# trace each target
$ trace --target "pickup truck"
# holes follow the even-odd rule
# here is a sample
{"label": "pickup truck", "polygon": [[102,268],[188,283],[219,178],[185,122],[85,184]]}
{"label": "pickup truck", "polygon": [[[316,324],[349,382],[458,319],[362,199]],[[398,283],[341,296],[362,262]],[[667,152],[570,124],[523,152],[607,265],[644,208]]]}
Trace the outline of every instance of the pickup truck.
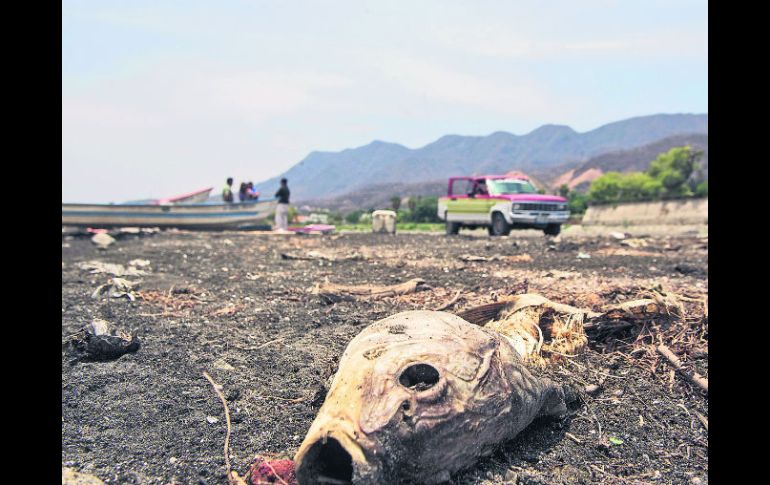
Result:
{"label": "pickup truck", "polygon": [[559,235],[561,225],[568,220],[570,214],[564,197],[540,194],[525,175],[488,175],[468,177],[450,177],[447,196],[438,199],[438,217],[446,221],[446,234],[457,234],[460,228],[465,227],[470,228],[487,227],[490,235],[499,236],[508,235],[512,229],[534,228],[543,230],[546,235]]}

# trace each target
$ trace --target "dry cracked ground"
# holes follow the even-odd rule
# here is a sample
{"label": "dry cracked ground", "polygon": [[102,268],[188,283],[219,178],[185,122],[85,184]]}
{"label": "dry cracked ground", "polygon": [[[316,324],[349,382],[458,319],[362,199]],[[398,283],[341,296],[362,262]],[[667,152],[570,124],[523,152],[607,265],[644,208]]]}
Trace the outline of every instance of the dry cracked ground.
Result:
{"label": "dry cracked ground", "polygon": [[[685,306],[685,316],[673,322],[648,321],[592,336],[588,352],[556,361],[548,373],[580,390],[580,402],[565,419],[536,421],[526,431],[451,480],[457,484],[514,483],[708,483],[707,396],[654,350],[664,342],[688,368],[708,377],[708,239],[692,235],[617,239],[607,234],[546,239],[541,233],[523,232],[496,239],[478,234],[451,237],[440,234],[277,236],[258,233],[202,233],[169,231],[148,235],[125,234],[105,250],[97,249],[85,235],[62,236],[62,466],[97,476],[106,483],[163,484],[226,484],[223,450],[226,428],[222,404],[203,374],[205,370],[221,385],[232,415],[231,466],[242,475],[255,456],[292,457],[325,397],[328,382],[347,343],[368,324],[400,311],[438,308],[457,298],[447,311],[455,312],[528,290],[555,301],[595,310],[658,290],[680,296]],[[92,319],[102,319],[140,338],[140,350],[110,361],[92,362],[76,358],[68,343]],[[310,291],[317,283],[391,285],[415,278],[423,279],[428,289],[406,295],[332,303]],[[125,293],[111,288],[93,294],[117,275],[136,285]]]}

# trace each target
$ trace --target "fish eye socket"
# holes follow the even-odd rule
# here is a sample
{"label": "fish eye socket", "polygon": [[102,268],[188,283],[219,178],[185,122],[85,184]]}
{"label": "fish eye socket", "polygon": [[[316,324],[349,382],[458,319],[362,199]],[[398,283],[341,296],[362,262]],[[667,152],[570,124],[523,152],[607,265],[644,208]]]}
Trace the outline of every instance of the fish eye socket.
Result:
{"label": "fish eye socket", "polygon": [[438,370],[427,364],[413,364],[406,368],[401,374],[398,381],[405,387],[417,391],[422,391],[430,388],[437,384],[440,378]]}

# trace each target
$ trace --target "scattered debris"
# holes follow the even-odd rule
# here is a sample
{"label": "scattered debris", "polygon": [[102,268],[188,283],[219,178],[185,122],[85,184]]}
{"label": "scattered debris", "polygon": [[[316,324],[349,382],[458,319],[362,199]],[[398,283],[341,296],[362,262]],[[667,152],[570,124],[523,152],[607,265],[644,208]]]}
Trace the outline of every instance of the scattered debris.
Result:
{"label": "scattered debris", "polygon": [[[222,386],[216,383],[210,375],[204,370],[203,375],[209,382],[222,403],[223,404],[227,428],[224,445],[224,457],[227,473],[227,477],[230,485],[239,485],[244,482],[237,474],[232,471],[230,460],[230,447],[229,445],[231,433],[231,425],[230,414],[226,399],[222,392]],[[217,418],[209,416],[207,417],[207,421],[212,424],[218,422]],[[214,418],[213,422],[209,419]]]}
{"label": "scattered debris", "polygon": [[595,251],[594,254],[609,256],[621,256],[644,257],[651,257],[662,256],[658,253],[656,253],[649,251],[644,251],[632,248],[628,249],[629,248],[605,247],[607,248],[602,248]]}
{"label": "scattered debris", "polygon": [[99,299],[102,294],[108,294],[110,298],[118,298],[125,297],[132,301],[136,301],[136,296],[134,289],[139,282],[135,281],[134,282],[126,280],[122,278],[114,277],[109,280],[107,284],[100,285],[91,295],[91,299]]}
{"label": "scattered debris", "polygon": [[506,261],[511,262],[529,262],[533,261],[533,258],[528,254],[520,254],[518,255],[505,256],[503,259]]}
{"label": "scattered debris", "polygon": [[93,475],[77,471],[71,468],[62,466],[62,485],[105,485],[102,480]]}
{"label": "scattered debris", "polygon": [[661,344],[657,347],[657,351],[667,359],[674,367],[677,370],[681,373],[692,383],[699,387],[708,394],[708,380],[695,371],[693,370],[688,370],[684,367],[679,359],[667,346]]}
{"label": "scattered debris", "polygon": [[458,300],[462,292],[461,290],[458,290],[452,299],[446,303],[436,308],[435,311],[442,311],[451,308]]}
{"label": "scattered debris", "polygon": [[565,436],[577,443],[580,444],[582,443],[582,440],[581,440],[574,435],[566,431]]}
{"label": "scattered debris", "polygon": [[708,419],[702,414],[697,411],[694,411],[695,414],[697,418],[701,423],[708,432]]}
{"label": "scattered debris", "polygon": [[[259,485],[280,483],[284,485],[297,485],[294,460],[288,459],[275,459],[269,460],[258,455],[255,460],[249,467],[248,475],[251,485]],[[332,484],[336,482],[330,479],[327,482],[318,482]]]}
{"label": "scattered debris", "polygon": [[579,259],[589,259],[591,258],[590,254],[582,252],[578,252],[576,258]]}
{"label": "scattered debris", "polygon": [[643,247],[647,247],[648,243],[645,239],[639,238],[628,238],[630,239],[625,239],[619,244],[626,246],[636,249]]}
{"label": "scattered debris", "polygon": [[617,240],[622,240],[626,239],[627,235],[625,233],[617,232],[611,232],[610,235],[613,238]]}
{"label": "scattered debris", "polygon": [[532,257],[528,254],[524,254],[505,256],[497,255],[489,256],[489,257],[465,254],[457,257],[464,262],[488,262],[497,261],[520,262],[528,262],[532,261]]}
{"label": "scattered debris", "polygon": [[345,255],[332,255],[323,253],[316,251],[309,251],[303,254],[289,253],[281,253],[281,258],[285,260],[321,260],[333,262],[342,261],[356,261],[365,259],[363,255],[357,252],[353,252]]}
{"label": "scattered debris", "polygon": [[582,277],[579,272],[569,271],[553,270],[549,270],[541,273],[541,277],[550,277],[558,279],[570,279]]}
{"label": "scattered debris", "polygon": [[322,224],[311,224],[303,227],[289,227],[289,231],[294,232],[299,235],[322,235],[333,234],[336,230],[336,226],[332,225]]}
{"label": "scattered debris", "polygon": [[105,361],[114,360],[127,353],[136,352],[140,346],[138,337],[115,328],[107,320],[95,319],[78,333],[70,337],[65,343],[75,355],[75,360],[94,361]]}
{"label": "scattered debris", "polygon": [[596,384],[593,384],[585,386],[585,389],[584,389],[587,394],[592,395],[598,393],[602,388],[600,385]]}
{"label": "scattered debris", "polygon": [[223,307],[211,313],[211,315],[215,316],[232,315],[237,313],[247,307],[242,304],[231,304]]}
{"label": "scattered debris", "polygon": [[190,310],[203,300],[201,293],[193,288],[172,288],[167,291],[155,290],[137,291],[135,295],[142,300],[160,306],[163,310],[162,316],[166,316],[172,314],[178,314],[183,310]]}
{"label": "scattered debris", "polygon": [[388,286],[366,285],[353,285],[353,286],[333,284],[327,281],[316,285],[311,291],[312,294],[318,295],[327,303],[334,303],[345,300],[368,299],[377,299],[407,294],[430,289],[423,279],[416,278],[402,283]]}
{"label": "scattered debris", "polygon": [[235,371],[236,369],[226,361],[224,359],[220,359],[216,361],[215,361],[213,365],[216,368],[220,370],[231,371]]}
{"label": "scattered debris", "polygon": [[97,249],[105,250],[106,249],[115,242],[115,239],[111,236],[109,234],[100,232],[92,236],[91,240],[97,247]]}
{"label": "scattered debris", "polygon": [[140,269],[137,265],[133,264],[136,260],[132,261],[127,268],[120,264],[108,263],[96,260],[90,260],[92,261],[82,262],[77,264],[77,267],[83,270],[90,271],[91,274],[111,274],[118,277],[127,276],[142,276],[147,274],[147,271]]}
{"label": "scattered debris", "polygon": [[496,255],[489,257],[470,255],[466,254],[458,256],[458,260],[459,259],[466,262],[487,262],[500,260],[502,256]]}
{"label": "scattered debris", "polygon": [[633,321],[651,320],[663,317],[680,318],[683,314],[683,305],[674,295],[648,291],[650,298],[639,299],[608,306],[602,313],[553,302],[540,295],[530,293],[511,296],[500,301],[467,309],[457,315],[470,322],[496,331],[505,335],[520,355],[527,361],[542,363],[541,352],[546,352],[556,359],[566,356],[570,357],[584,349],[588,342],[586,331],[602,332],[611,329],[626,328],[634,325]]}

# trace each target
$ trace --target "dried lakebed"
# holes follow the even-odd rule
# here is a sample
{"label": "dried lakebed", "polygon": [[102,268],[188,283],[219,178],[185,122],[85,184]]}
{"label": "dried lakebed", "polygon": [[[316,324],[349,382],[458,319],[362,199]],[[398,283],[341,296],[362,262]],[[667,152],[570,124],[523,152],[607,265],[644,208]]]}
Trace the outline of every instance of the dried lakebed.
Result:
{"label": "dried lakebed", "polygon": [[[395,235],[274,236],[255,233],[164,232],[120,239],[106,250],[99,250],[86,238],[62,237],[62,465],[98,476],[107,483],[166,484],[226,484],[223,448],[226,430],[223,407],[202,372],[207,371],[221,385],[232,415],[231,464],[242,476],[255,456],[293,457],[326,395],[329,377],[337,371],[338,360],[349,341],[368,324],[400,311],[437,308],[453,303],[446,311],[455,312],[529,290],[558,302],[597,310],[656,289],[684,296],[685,318],[672,327],[656,321],[604,335],[589,344],[589,351],[575,358],[564,357],[547,371],[551,377],[581,389],[579,405],[563,420],[540,420],[469,469],[451,478],[455,484],[645,482],[708,483],[707,396],[669,365],[652,347],[659,335],[688,368],[708,377],[707,350],[708,239],[690,236],[617,240],[608,236],[574,236],[554,240],[530,233],[501,238],[472,235],[401,234]],[[93,319],[103,319],[140,338],[141,348],[110,362],[86,362],[73,359],[64,343]],[[396,285],[420,278],[419,291],[368,298],[330,298],[312,289],[318,285]],[[95,291],[116,276],[134,283],[133,299]]]}

